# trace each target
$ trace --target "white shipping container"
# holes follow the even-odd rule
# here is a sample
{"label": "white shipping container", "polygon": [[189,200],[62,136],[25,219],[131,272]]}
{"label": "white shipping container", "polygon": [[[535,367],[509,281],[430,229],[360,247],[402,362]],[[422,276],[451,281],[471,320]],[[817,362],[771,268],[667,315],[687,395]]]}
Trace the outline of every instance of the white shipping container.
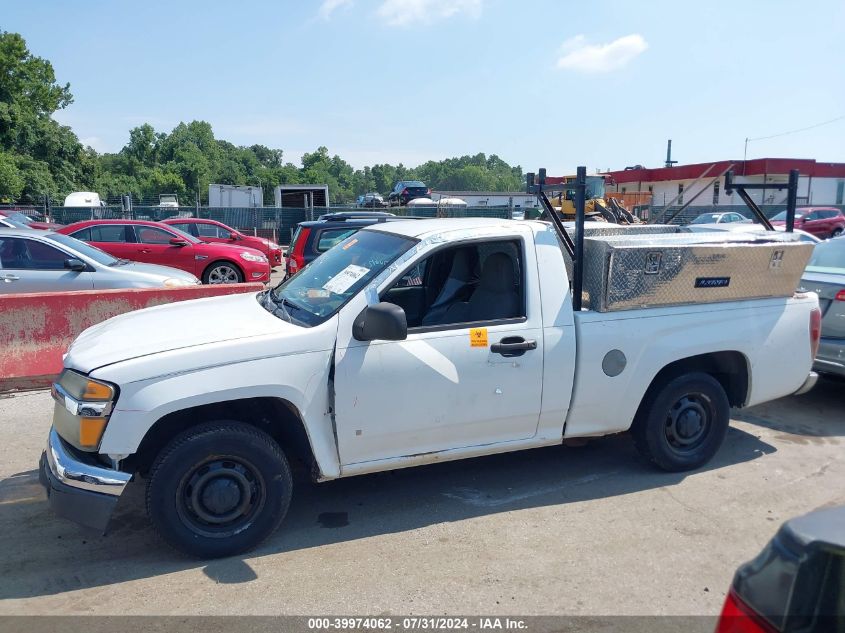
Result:
{"label": "white shipping container", "polygon": [[246,186],[213,184],[209,184],[209,207],[263,207],[263,188],[256,186]]}

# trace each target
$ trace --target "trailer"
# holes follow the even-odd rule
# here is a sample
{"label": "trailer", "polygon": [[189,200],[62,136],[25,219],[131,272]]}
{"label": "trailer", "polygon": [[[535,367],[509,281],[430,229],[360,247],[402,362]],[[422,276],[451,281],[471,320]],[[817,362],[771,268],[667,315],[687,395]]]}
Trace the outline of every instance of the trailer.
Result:
{"label": "trailer", "polygon": [[226,207],[246,207],[250,208],[259,207],[263,207],[263,189],[259,186],[249,186],[218,184],[209,184],[209,207],[217,208]]}

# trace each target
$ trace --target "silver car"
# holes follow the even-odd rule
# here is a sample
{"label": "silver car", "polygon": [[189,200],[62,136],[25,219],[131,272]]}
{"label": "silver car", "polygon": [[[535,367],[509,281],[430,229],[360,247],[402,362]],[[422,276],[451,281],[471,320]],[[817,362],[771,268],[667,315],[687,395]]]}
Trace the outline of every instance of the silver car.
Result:
{"label": "silver car", "polygon": [[103,289],[180,287],[197,285],[201,282],[193,275],[179,269],[118,259],[86,243],[65,235],[47,231],[18,228],[0,228],[0,294]]}
{"label": "silver car", "polygon": [[815,292],[819,295],[820,306],[822,314],[822,324],[821,339],[813,369],[819,372],[845,376],[845,237],[837,237],[817,244],[802,278],[802,289]]}

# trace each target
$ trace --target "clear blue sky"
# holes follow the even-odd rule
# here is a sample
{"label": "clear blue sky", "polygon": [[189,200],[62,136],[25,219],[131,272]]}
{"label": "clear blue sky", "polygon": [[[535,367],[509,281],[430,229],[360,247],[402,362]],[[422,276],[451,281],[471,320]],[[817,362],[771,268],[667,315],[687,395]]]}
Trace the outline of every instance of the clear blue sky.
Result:
{"label": "clear blue sky", "polygon": [[[146,121],[167,132],[181,120],[204,119],[213,125],[216,136],[238,144],[260,143],[284,150],[286,159],[298,163],[300,154],[324,144],[357,167],[378,162],[417,164],[425,160],[480,152],[493,153],[530,171],[545,165],[551,173],[569,172],[576,164],[615,169],[638,163],[655,167],[663,161],[666,139],[672,137],[675,157],[683,163],[742,157],[744,138],[764,137],[845,116],[845,5],[842,1],[570,2],[559,0],[268,0],[215,1],[0,0],[0,29],[22,33],[34,54],[51,59],[60,82],[70,82],[76,102],[55,117],[73,128],[82,140],[101,151],[117,151],[127,142],[129,129]],[[749,143],[748,158],[774,156],[845,162],[845,119],[812,130]]]}

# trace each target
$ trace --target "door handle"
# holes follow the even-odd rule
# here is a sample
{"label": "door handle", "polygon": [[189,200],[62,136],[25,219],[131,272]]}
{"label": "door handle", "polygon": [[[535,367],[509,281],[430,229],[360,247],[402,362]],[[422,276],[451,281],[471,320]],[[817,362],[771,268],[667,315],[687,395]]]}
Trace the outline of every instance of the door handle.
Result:
{"label": "door handle", "polygon": [[151,251],[151,249],[139,249],[138,252],[144,254],[149,254]]}
{"label": "door handle", "polygon": [[1,279],[5,282],[10,282],[15,281],[20,279],[20,277],[16,275],[10,274],[6,274],[1,276],[0,275],[0,279]]}
{"label": "door handle", "polygon": [[505,357],[514,357],[523,355],[527,351],[537,349],[537,342],[534,340],[525,340],[524,338],[516,336],[517,337],[505,337],[498,343],[491,345],[490,352],[500,354]]}

